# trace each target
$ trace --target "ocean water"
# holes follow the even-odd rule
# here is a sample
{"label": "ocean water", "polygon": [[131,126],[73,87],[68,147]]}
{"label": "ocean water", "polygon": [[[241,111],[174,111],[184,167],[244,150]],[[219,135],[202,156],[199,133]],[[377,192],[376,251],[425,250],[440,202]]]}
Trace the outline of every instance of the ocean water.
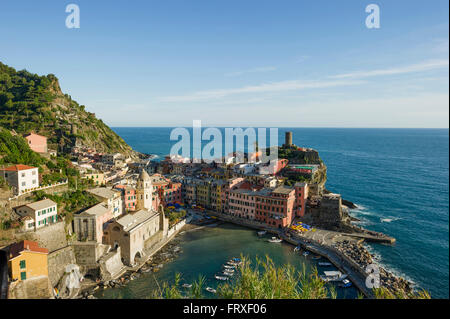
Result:
{"label": "ocean water", "polygon": [[[328,168],[327,189],[342,194],[344,198],[357,204],[359,208],[350,213],[360,219],[363,227],[388,234],[397,238],[397,243],[393,246],[372,244],[368,247],[377,257],[379,262],[395,273],[401,275],[415,283],[419,287],[428,290],[433,298],[449,298],[449,129],[347,129],[325,128],[279,128],[279,143],[283,144],[285,131],[293,131],[293,142],[299,146],[311,147],[317,150]],[[177,141],[170,141],[171,128],[113,128],[127,143],[140,152],[155,154],[161,157],[169,153],[171,147]]]}

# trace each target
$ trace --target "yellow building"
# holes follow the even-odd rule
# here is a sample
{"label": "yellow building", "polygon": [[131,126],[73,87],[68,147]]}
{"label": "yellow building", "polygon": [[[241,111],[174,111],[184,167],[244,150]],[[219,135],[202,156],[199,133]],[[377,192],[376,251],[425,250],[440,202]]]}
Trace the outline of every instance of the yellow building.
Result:
{"label": "yellow building", "polygon": [[8,265],[10,278],[14,281],[19,279],[19,281],[40,276],[48,276],[48,250],[44,248],[39,247],[38,243],[31,241],[26,240],[14,244],[9,247]]}
{"label": "yellow building", "polygon": [[104,177],[104,173],[96,172],[92,173],[87,173],[82,176],[82,178],[83,178],[94,181],[93,182],[93,184],[99,186],[99,185],[103,185],[105,184]]}

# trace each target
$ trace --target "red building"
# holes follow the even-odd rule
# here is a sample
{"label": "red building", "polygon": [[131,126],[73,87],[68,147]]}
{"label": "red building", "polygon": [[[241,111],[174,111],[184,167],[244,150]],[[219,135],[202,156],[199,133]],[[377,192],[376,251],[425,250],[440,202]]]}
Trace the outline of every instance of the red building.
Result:
{"label": "red building", "polygon": [[[154,188],[154,194],[158,196],[161,204],[165,206],[170,203],[174,203],[177,202],[182,203],[181,183],[173,182],[169,179],[159,174],[153,174],[151,177],[151,181]],[[159,205],[157,200],[157,205]],[[153,199],[156,200],[156,198]]]}
{"label": "red building", "polygon": [[280,186],[272,190],[264,189],[255,197],[256,201],[255,212],[255,219],[266,224],[271,227],[280,228],[286,227],[290,225],[295,215],[294,209],[296,200],[295,196],[296,192],[294,188],[284,186]]}
{"label": "red building", "polygon": [[136,209],[136,204],[137,198],[135,189],[129,186],[123,185],[117,185],[113,187],[115,188],[122,191],[122,196],[125,210],[130,211],[135,211]]}

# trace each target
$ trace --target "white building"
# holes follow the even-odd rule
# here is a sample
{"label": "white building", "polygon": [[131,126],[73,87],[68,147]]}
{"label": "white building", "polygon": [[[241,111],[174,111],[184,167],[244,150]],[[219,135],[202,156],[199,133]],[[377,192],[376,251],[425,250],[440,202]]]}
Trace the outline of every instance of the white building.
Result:
{"label": "white building", "polygon": [[39,175],[38,168],[20,164],[0,169],[0,176],[2,176],[13,189],[15,195],[19,195],[23,193],[33,189],[39,187]]}
{"label": "white building", "polygon": [[123,203],[121,195],[121,191],[113,189],[102,187],[91,189],[87,191],[95,196],[99,201],[106,203],[107,207],[111,209],[113,213],[113,217],[115,218],[123,214]]}
{"label": "white building", "polygon": [[36,230],[40,228],[57,222],[57,204],[49,199],[45,199],[40,201],[16,207],[14,209],[17,215],[19,215],[24,222],[24,229],[28,231]]}

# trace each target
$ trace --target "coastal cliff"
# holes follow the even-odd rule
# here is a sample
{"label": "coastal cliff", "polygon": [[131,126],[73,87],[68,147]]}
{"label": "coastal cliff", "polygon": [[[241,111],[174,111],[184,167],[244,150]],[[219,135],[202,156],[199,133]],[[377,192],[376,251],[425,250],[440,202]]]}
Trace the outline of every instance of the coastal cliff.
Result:
{"label": "coastal cliff", "polygon": [[93,147],[100,152],[113,153],[118,152],[129,155],[136,154],[128,144],[93,113],[86,111],[85,107],[72,100],[71,96],[62,92],[57,77],[52,74],[41,76],[24,70],[18,71],[0,62],[0,126],[14,133],[21,134],[32,132],[48,137],[49,147],[61,153],[68,153],[73,146],[78,145]]}

